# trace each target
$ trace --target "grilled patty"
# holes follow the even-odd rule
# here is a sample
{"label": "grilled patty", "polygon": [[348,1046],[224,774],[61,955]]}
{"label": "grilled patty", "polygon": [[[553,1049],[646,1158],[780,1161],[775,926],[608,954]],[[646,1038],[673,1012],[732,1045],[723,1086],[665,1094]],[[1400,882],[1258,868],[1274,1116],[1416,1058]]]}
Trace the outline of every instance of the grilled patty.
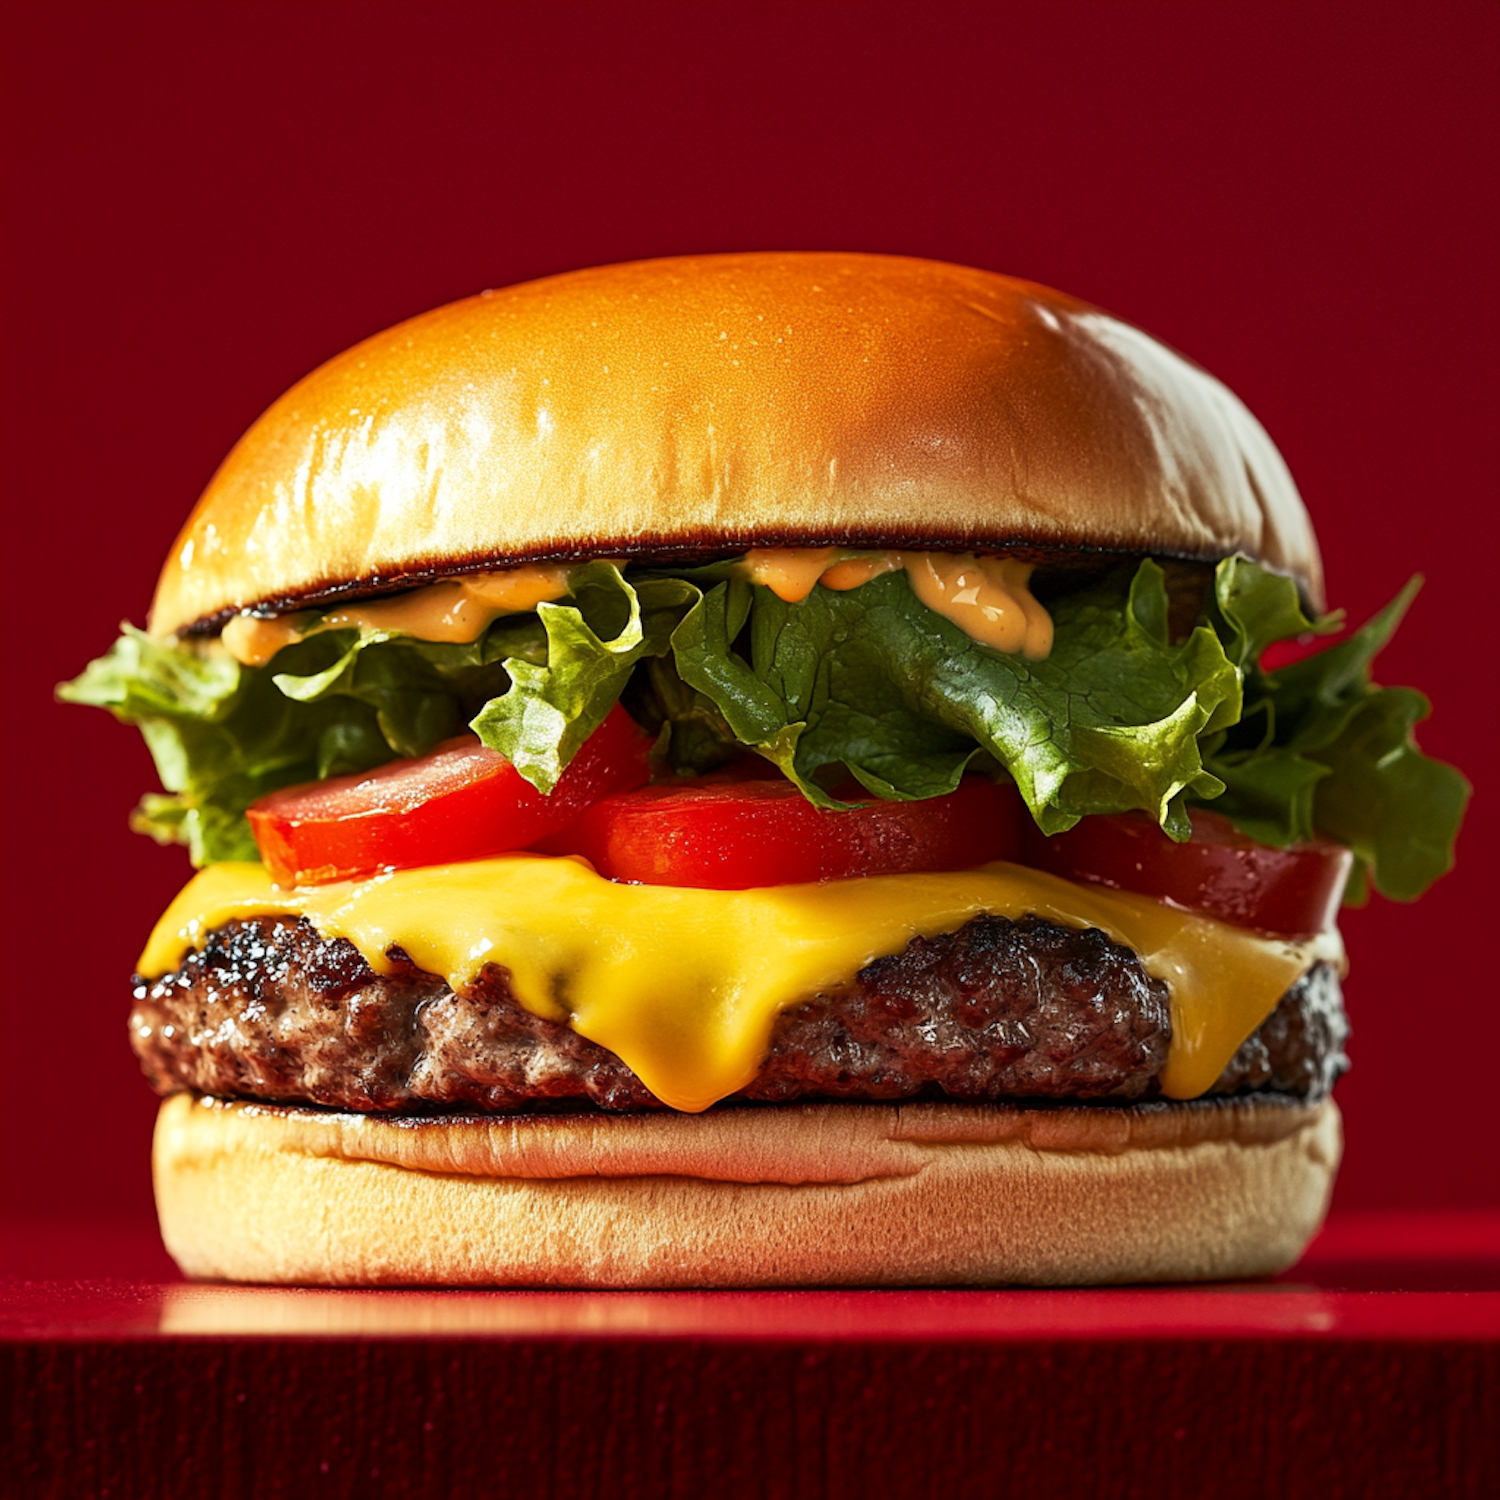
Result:
{"label": "grilled patty", "polygon": [[[131,1042],[155,1090],[323,1105],[358,1111],[644,1110],[663,1107],[618,1057],[562,1024],[535,1016],[514,1000],[506,971],[492,965],[460,993],[394,951],[394,971],[377,976],[350,942],[324,939],[302,918],[264,917],[229,922],[171,974],[151,983],[137,979],[130,1023]],[[1135,954],[1095,930],[1076,930],[1041,920],[981,916],[955,932],[911,942],[901,953],[871,962],[843,990],[817,996],[778,1017],[765,1064],[738,1100],[1049,1099],[1131,1101],[1155,1096],[1171,1039],[1167,987],[1147,974]],[[1294,986],[1228,1065],[1213,1092],[1271,1091],[1319,1097],[1347,1065],[1342,1049],[1348,1033],[1336,973],[1320,964]]]}

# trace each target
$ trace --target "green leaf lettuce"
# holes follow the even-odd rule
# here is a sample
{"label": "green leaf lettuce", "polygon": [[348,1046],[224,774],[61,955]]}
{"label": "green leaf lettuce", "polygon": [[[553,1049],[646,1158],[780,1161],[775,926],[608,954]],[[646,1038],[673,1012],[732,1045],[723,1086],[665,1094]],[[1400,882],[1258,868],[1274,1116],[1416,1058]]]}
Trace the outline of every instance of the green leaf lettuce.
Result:
{"label": "green leaf lettuce", "polygon": [[243,810],[272,790],[422,754],[468,725],[545,793],[617,700],[658,735],[661,760],[680,775],[701,772],[752,749],[777,764],[815,803],[838,807],[852,795],[918,800],[951,791],[968,768],[1011,777],[1044,832],[1061,832],[1088,815],[1144,809],[1175,839],[1189,836],[1188,805],[1211,803],[1257,840],[1282,846],[1320,831],[1348,843],[1377,890],[1410,900],[1447,868],[1468,788],[1458,772],[1421,754],[1411,733],[1429,707],[1415,690],[1374,686],[1369,666],[1409,603],[1415,584],[1359,632],[1276,672],[1260,668],[1262,653],[1276,642],[1340,628],[1338,618],[1307,619],[1291,583],[1239,557],[1218,565],[1205,614],[1185,636],[1172,635],[1163,569],[1148,560],[1051,600],[1054,649],[1039,662],[984,647],[916,599],[901,571],[844,592],[819,587],[792,604],[723,565],[632,574],[604,561],[575,569],[567,599],[495,621],[473,644],[428,643],[391,630],[321,629],[282,649],[266,669],[241,666],[216,643],[166,643],[127,627],[113,649],[58,692],[67,700],[98,705],[143,729],[166,792],[142,799],[133,825],[159,839],[188,843],[195,863],[256,856]]}
{"label": "green leaf lettuce", "polygon": [[1279,848],[1322,832],[1350,846],[1359,859],[1350,895],[1360,897],[1367,881],[1391,899],[1414,900],[1453,865],[1453,845],[1471,788],[1458,770],[1421,754],[1412,731],[1431,710],[1426,698],[1412,688],[1378,688],[1371,679],[1372,660],[1393,634],[1421,583],[1414,578],[1386,608],[1343,641],[1273,672],[1262,671],[1257,659],[1265,646],[1287,638],[1339,628],[1337,616],[1313,623],[1300,614],[1290,585],[1242,559],[1230,559],[1217,570],[1215,600],[1221,633],[1248,640],[1244,715],[1207,751],[1207,765],[1226,785],[1215,806],[1248,835]]}

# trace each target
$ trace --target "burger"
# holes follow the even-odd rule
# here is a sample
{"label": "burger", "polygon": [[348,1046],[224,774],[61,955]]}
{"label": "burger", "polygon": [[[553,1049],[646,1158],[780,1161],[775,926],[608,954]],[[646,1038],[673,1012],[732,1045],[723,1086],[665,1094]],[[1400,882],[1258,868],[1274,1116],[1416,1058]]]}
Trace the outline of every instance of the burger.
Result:
{"label": "burger", "polygon": [[1332,1085],[1346,1066],[1339,903],[1418,894],[1447,868],[1467,786],[1414,744],[1421,694],[1374,685],[1369,668],[1413,592],[1354,632],[1324,609],[1318,545],[1292,479],[1266,433],[1225,386],[1141,331],[1071,296],[976,269],[877,255],[786,253],[671,259],[587,270],[475,296],[396,326],[328,362],[275,403],[227,456],[172,547],[148,618],[60,692],[140,726],[163,782],[134,812],[138,830],[186,846],[198,870],[150,935],[135,975],[129,1038],[161,1104],[153,1169],[164,1242],[188,1276],[291,1283],[630,1287],[1114,1282],[1261,1275],[1290,1265],[1323,1217],[1342,1145]]}

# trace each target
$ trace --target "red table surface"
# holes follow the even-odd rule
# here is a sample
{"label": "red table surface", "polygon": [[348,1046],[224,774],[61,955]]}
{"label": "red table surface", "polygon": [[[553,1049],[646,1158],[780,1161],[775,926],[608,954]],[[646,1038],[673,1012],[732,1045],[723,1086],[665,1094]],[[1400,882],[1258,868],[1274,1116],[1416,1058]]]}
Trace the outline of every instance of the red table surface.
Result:
{"label": "red table surface", "polygon": [[3,1240],[0,1343],[8,1369],[11,1492],[29,1495],[570,1495],[1398,1495],[1495,1493],[1500,1455],[1500,1212],[1350,1216],[1333,1221],[1291,1273],[1259,1283],[1093,1289],[639,1293],[321,1290],[190,1284],[177,1279],[150,1225],[113,1222],[11,1222]]}

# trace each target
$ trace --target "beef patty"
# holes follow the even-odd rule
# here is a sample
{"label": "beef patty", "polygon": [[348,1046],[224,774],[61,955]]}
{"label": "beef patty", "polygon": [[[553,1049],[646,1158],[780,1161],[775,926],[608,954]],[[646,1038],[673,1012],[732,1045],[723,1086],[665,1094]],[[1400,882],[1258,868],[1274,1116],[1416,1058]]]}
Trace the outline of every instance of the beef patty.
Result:
{"label": "beef patty", "polygon": [[[394,971],[377,976],[349,941],[324,939],[302,918],[264,917],[229,922],[170,974],[150,984],[137,978],[129,1029],[133,1046],[154,1088],[367,1111],[512,1111],[553,1108],[651,1109],[664,1107],[617,1056],[562,1024],[534,1016],[514,999],[506,970],[492,965],[459,993],[393,949]],[[1172,1033],[1167,988],[1147,974],[1136,955],[1095,929],[1076,930],[1035,918],[980,916],[953,933],[914,941],[899,954],[874,961],[836,993],[821,994],[779,1016],[762,1070],[736,1101],[911,1098],[1133,1100],[1156,1096]],[[1212,1092],[1272,1091],[1315,1098],[1348,1066],[1342,1049],[1348,1032],[1336,973],[1320,964],[1294,986],[1226,1068]]]}

